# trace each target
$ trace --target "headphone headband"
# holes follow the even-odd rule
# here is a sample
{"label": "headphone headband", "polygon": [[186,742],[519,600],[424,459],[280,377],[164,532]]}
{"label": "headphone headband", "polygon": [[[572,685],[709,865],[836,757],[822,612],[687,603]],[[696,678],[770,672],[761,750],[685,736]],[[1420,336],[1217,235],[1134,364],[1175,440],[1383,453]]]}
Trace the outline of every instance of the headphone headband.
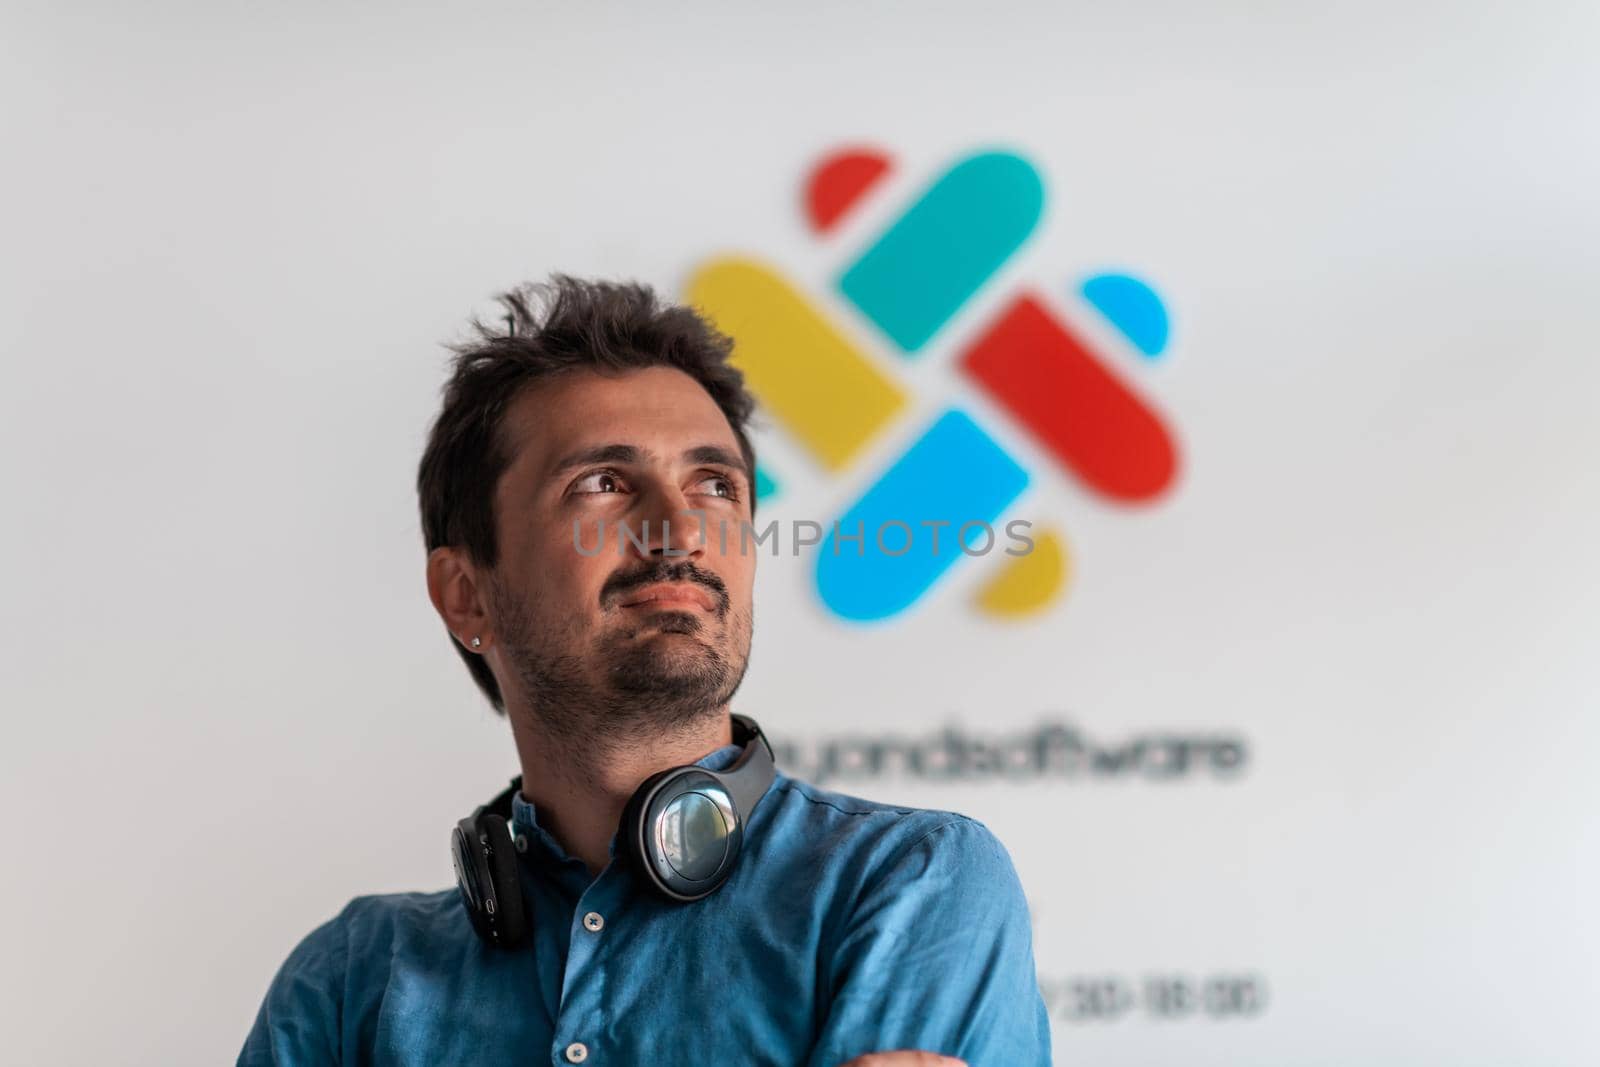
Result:
{"label": "headphone headband", "polygon": [[737,809],[748,818],[775,779],[775,759],[771,748],[759,726],[752,718],[738,714],[731,714],[734,742],[742,746],[742,752],[724,771],[707,771],[726,787]]}

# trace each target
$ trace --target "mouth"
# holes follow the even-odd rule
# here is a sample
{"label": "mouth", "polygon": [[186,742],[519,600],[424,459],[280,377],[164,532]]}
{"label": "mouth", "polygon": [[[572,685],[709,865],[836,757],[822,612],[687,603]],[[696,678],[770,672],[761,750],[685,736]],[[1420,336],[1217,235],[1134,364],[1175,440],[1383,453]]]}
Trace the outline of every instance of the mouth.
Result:
{"label": "mouth", "polygon": [[626,595],[619,603],[620,608],[645,608],[657,610],[672,608],[696,608],[708,613],[714,612],[716,606],[713,597],[709,591],[694,583],[684,582],[663,582],[644,586]]}

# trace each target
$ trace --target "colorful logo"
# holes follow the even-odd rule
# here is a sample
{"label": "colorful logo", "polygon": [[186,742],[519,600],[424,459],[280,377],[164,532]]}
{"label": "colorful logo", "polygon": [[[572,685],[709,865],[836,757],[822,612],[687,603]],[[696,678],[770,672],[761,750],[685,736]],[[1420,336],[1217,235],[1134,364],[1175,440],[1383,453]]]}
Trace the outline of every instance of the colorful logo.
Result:
{"label": "colorful logo", "polygon": [[[687,298],[735,340],[735,359],[766,412],[831,475],[846,475],[869,444],[905,413],[909,396],[892,369],[896,360],[948,359],[954,388],[981,391],[1074,480],[1098,497],[1122,503],[1155,501],[1174,484],[1180,451],[1165,421],[1116,368],[1156,359],[1167,349],[1169,322],[1165,305],[1148,283],[1122,272],[1093,272],[1075,288],[1087,309],[1110,325],[1127,351],[1101,351],[1042,294],[1023,286],[986,322],[946,341],[947,327],[1035,230],[1044,206],[1044,184],[1032,164],[1012,153],[988,152],[966,156],[934,180],[835,277],[836,290],[894,355],[884,358],[861,339],[861,324],[836,322],[776,269],[750,257],[725,255],[700,265],[690,280]],[[882,620],[908,609],[964,558],[997,567],[980,588],[976,606],[994,616],[1015,617],[1039,611],[1064,591],[1072,568],[1066,540],[1056,525],[1032,528],[1033,550],[1018,555],[974,553],[970,533],[1005,518],[1034,475],[957,402],[944,407],[845,512],[816,550],[816,587],[822,603],[842,619]],[[808,221],[818,234],[828,234],[878,189],[893,165],[883,152],[850,150],[828,156],[811,173],[804,192]],[[851,531],[881,529],[887,522],[911,526],[915,537],[899,554],[861,550]],[[778,488],[769,469],[757,473],[762,498]]]}

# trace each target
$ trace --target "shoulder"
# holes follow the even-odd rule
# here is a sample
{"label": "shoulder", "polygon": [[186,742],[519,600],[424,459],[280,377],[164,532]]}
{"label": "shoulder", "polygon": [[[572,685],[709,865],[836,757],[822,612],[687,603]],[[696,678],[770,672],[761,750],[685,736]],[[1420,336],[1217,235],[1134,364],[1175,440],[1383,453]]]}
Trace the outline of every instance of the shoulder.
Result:
{"label": "shoulder", "polygon": [[361,896],[350,900],[336,915],[312,929],[292,949],[273,977],[238,1061],[243,1065],[339,1061],[343,1034],[352,1020],[366,1017],[379,995],[395,957],[460,940],[454,924],[470,929],[453,890],[430,893],[402,893]]}
{"label": "shoulder", "polygon": [[934,808],[924,808],[876,801],[822,788],[780,772],[763,804],[772,803],[772,821],[784,830],[799,824],[824,831],[833,839],[889,846],[908,844],[918,839],[947,830],[953,830],[949,837],[954,840],[977,838],[998,842],[983,823],[960,812]]}
{"label": "shoulder", "polygon": [[461,909],[459,893],[454,888],[424,892],[420,891],[362,895],[351,899],[336,919],[358,936],[368,936],[405,929],[432,929],[453,924],[449,922]]}
{"label": "shoulder", "polygon": [[377,961],[423,943],[455,940],[470,928],[461,908],[456,890],[362,895],[352,899],[334,916],[316,927],[300,941],[284,962],[274,987],[311,982],[321,986],[344,986]]}
{"label": "shoulder", "polygon": [[791,928],[797,943],[808,945],[831,989],[848,973],[879,975],[887,987],[899,988],[903,974],[921,970],[954,982],[938,968],[981,955],[1003,959],[1031,975],[1031,925],[1026,899],[1009,855],[994,833],[979,820],[955,811],[879,802],[828,790],[781,773],[752,816],[737,877],[760,892],[743,894],[762,915],[764,925]]}
{"label": "shoulder", "polygon": [[1050,1063],[1048,1018],[1037,985],[1028,905],[1011,857],[999,838],[979,820],[958,812],[885,804],[824,790],[792,778],[779,781],[774,815],[816,834],[801,840],[779,833],[777,846],[788,852],[779,882],[821,913],[815,955],[827,1003],[826,1019],[810,1063],[841,1063],[876,1048],[935,1048],[974,1063]]}
{"label": "shoulder", "polygon": [[763,805],[773,804],[770,814],[757,809],[756,837],[763,839],[769,862],[789,861],[837,875],[837,888],[856,896],[910,881],[918,882],[918,895],[955,886],[1004,890],[1020,899],[1020,886],[1008,851],[983,822],[956,811],[883,803],[825,789],[780,773]]}
{"label": "shoulder", "polygon": [[474,936],[456,888],[446,890],[362,895],[352,899],[335,919],[343,933],[351,963],[358,968],[369,961],[415,952],[443,952],[448,946],[470,944]]}
{"label": "shoulder", "polygon": [[917,828],[930,829],[936,825],[968,819],[957,812],[881,802],[822,788],[779,771],[768,796],[762,800],[763,807],[769,803],[783,814],[779,817],[797,818],[835,827],[846,833],[870,835],[885,832],[911,832]]}

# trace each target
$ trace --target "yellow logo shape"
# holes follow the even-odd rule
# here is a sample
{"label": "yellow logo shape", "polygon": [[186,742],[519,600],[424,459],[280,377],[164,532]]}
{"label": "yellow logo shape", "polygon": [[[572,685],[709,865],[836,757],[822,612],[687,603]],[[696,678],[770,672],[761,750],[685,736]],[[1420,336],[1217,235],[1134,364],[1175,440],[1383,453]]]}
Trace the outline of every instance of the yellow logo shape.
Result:
{"label": "yellow logo shape", "polygon": [[802,295],[777,272],[748,258],[717,258],[696,271],[688,287],[689,302],[705,313],[721,331],[736,339],[733,360],[766,408],[831,471],[838,471],[906,405],[906,395],[862,351],[819,314]]}

